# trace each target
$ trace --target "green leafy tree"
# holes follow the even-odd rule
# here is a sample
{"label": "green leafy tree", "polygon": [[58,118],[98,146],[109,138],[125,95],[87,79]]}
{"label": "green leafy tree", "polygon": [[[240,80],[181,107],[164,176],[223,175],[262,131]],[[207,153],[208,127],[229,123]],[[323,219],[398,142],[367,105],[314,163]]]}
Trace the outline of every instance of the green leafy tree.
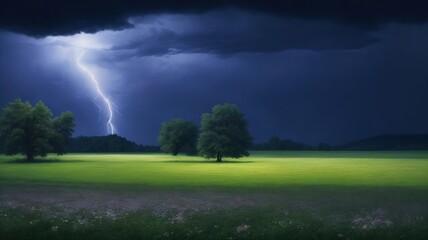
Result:
{"label": "green leafy tree", "polygon": [[223,157],[239,158],[243,156],[249,156],[248,149],[252,143],[252,138],[247,128],[247,123],[244,117],[243,113],[241,113],[236,105],[229,104],[213,106],[212,113],[206,113],[202,115],[201,129],[201,133],[198,139],[198,144],[197,146],[200,154],[207,158],[216,158],[217,162],[221,162]]}
{"label": "green leafy tree", "polygon": [[52,113],[43,102],[39,101],[33,108],[28,119],[26,132],[27,140],[26,138],[27,144],[26,151],[28,160],[33,160],[34,156],[46,156],[48,152],[53,150],[50,142],[51,138],[53,138],[55,133],[52,126]]}
{"label": "green leafy tree", "polygon": [[4,144],[4,150],[6,154],[11,155],[21,153],[26,155],[28,161],[32,161],[37,156],[46,156],[48,152],[52,151],[59,154],[64,154],[64,145],[70,137],[74,127],[74,119],[72,114],[67,112],[54,119],[51,112],[45,104],[40,101],[33,107],[27,102],[22,102],[19,98],[4,107],[0,120],[0,134]]}
{"label": "green leafy tree", "polygon": [[28,141],[26,141],[26,137],[28,126],[29,121],[32,109],[31,105],[27,102],[23,102],[19,99],[8,104],[3,110],[3,112],[0,118],[0,134],[3,142],[4,150],[6,154],[13,154],[18,153],[22,151],[27,153],[26,149],[28,146]]}
{"label": "green leafy tree", "polygon": [[53,151],[58,154],[64,154],[65,152],[65,146],[70,143],[69,142],[70,140],[75,126],[74,121],[74,117],[72,113],[68,111],[63,113],[57,117],[53,119],[52,124],[54,132],[54,136],[52,137],[51,144],[53,148]]}
{"label": "green leafy tree", "polygon": [[161,129],[158,137],[158,141],[160,145],[161,151],[171,153],[176,156],[180,152],[184,152],[190,155],[196,153],[196,143],[198,135],[198,127],[192,122],[181,119],[174,119],[162,123]]}

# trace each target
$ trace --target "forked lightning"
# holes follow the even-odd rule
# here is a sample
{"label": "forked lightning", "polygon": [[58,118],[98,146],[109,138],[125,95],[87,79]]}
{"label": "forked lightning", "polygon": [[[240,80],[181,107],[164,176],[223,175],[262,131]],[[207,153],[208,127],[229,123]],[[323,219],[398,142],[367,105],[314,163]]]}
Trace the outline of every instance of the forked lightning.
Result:
{"label": "forked lightning", "polygon": [[92,72],[82,64],[80,60],[84,56],[85,52],[85,50],[83,50],[80,54],[77,59],[77,65],[88,75],[90,79],[94,84],[97,92],[99,96],[101,96],[107,107],[109,116],[108,119],[107,124],[107,128],[108,134],[115,134],[115,128],[113,122],[113,110],[112,106],[113,104],[110,100],[104,93],[101,88],[100,89],[99,83]]}

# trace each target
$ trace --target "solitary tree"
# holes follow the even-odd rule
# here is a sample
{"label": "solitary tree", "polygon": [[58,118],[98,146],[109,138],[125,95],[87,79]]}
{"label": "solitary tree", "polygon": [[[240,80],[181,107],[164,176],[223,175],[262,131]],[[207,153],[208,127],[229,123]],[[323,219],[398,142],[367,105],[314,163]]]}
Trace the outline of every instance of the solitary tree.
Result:
{"label": "solitary tree", "polygon": [[26,155],[28,161],[32,161],[35,156],[45,156],[51,151],[60,154],[64,154],[64,146],[73,131],[74,125],[73,115],[69,112],[64,113],[53,120],[51,112],[44,103],[40,101],[33,107],[27,102],[22,102],[19,98],[4,107],[0,120],[0,134],[4,144],[4,150],[6,154],[11,155],[21,153]]}
{"label": "solitary tree", "polygon": [[232,104],[216,105],[212,109],[212,113],[206,113],[202,115],[201,129],[201,133],[198,139],[198,144],[197,146],[200,154],[207,158],[216,158],[217,162],[221,162],[223,157],[239,158],[243,156],[249,156],[247,149],[252,145],[252,138],[249,133],[247,127],[247,123],[243,115],[239,110],[237,106]]}
{"label": "solitary tree", "polygon": [[174,119],[162,123],[161,129],[159,135],[158,140],[160,147],[163,152],[168,152],[176,155],[180,152],[184,152],[188,154],[192,154],[196,153],[196,143],[198,135],[198,127],[192,122],[181,119]]}

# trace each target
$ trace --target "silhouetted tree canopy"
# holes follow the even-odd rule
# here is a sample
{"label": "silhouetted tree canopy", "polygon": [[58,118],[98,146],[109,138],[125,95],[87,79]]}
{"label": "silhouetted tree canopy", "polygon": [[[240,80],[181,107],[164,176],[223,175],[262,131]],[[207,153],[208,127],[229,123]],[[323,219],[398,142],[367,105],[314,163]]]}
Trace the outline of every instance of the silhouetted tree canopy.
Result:
{"label": "silhouetted tree canopy", "polygon": [[211,113],[206,113],[202,115],[201,128],[201,133],[198,140],[198,150],[201,155],[207,158],[216,158],[218,162],[221,162],[223,157],[239,158],[243,156],[249,156],[248,149],[252,143],[252,139],[247,128],[247,123],[244,117],[243,113],[241,113],[236,105],[230,104],[225,104],[223,105],[218,105],[213,107]]}
{"label": "silhouetted tree canopy", "polygon": [[66,112],[54,119],[52,114],[48,107],[40,100],[33,108],[29,102],[24,102],[18,99],[4,107],[0,120],[0,133],[5,153],[11,155],[21,153],[26,155],[28,161],[32,161],[37,156],[46,156],[48,152],[54,152],[58,154],[63,154],[65,145],[73,132],[74,126],[74,119],[71,112]]}
{"label": "silhouetted tree canopy", "polygon": [[198,136],[198,127],[192,122],[181,119],[172,119],[172,120],[164,122],[162,124],[158,139],[159,144],[162,151],[165,152],[171,153],[176,156],[179,152],[184,152],[189,155],[196,153],[196,143]]}

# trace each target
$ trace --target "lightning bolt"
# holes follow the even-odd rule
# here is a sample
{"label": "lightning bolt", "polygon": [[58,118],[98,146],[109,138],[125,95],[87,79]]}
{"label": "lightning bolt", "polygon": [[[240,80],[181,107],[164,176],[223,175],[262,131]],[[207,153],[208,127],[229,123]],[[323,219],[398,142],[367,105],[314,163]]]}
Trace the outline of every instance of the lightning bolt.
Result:
{"label": "lightning bolt", "polygon": [[108,110],[109,116],[107,123],[107,130],[109,134],[115,134],[115,128],[113,122],[113,109],[112,105],[114,105],[110,100],[104,93],[101,88],[100,89],[99,83],[96,79],[93,73],[81,63],[81,59],[84,55],[85,54],[85,50],[83,50],[77,58],[77,64],[81,70],[87,74],[94,85],[99,96],[102,98],[106,105]]}

